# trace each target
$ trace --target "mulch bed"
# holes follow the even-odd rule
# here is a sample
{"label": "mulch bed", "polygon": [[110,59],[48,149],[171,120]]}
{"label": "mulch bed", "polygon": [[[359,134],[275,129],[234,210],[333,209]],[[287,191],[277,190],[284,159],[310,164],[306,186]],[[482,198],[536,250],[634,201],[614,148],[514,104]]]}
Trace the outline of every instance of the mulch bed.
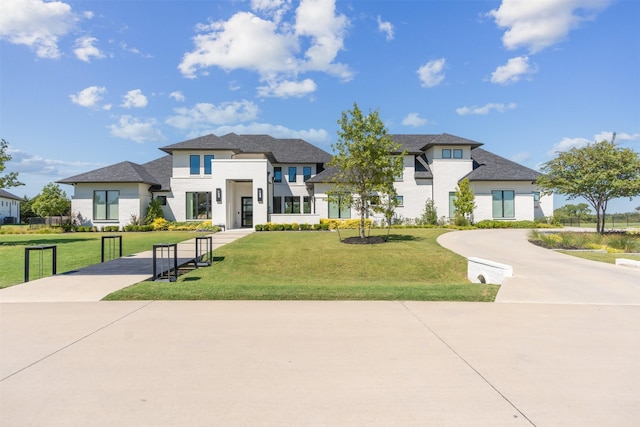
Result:
{"label": "mulch bed", "polygon": [[386,240],[384,238],[376,236],[370,236],[372,237],[367,237],[363,238],[359,237],[353,237],[345,238],[342,242],[342,243],[351,244],[379,244],[386,243]]}

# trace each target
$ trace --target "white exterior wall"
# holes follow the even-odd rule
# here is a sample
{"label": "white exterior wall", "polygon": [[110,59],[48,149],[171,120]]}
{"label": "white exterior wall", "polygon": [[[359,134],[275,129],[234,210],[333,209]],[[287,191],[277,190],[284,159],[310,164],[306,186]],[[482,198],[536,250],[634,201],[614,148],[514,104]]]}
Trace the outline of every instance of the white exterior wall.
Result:
{"label": "white exterior wall", "polygon": [[17,222],[20,223],[20,201],[18,200],[8,198],[0,197],[0,225],[4,224],[4,217],[15,217]]}
{"label": "white exterior wall", "polygon": [[[216,157],[213,161],[213,169],[208,191],[212,191],[212,224],[220,224],[229,229],[241,227],[241,197],[253,197],[253,224],[265,224],[268,220],[269,197],[268,186],[268,176],[272,175],[272,169],[267,159],[220,159]],[[258,202],[258,188],[263,190],[263,202]],[[216,191],[219,187],[222,193],[220,202],[216,201]]]}
{"label": "white exterior wall", "polygon": [[[416,180],[414,176],[415,174],[415,156],[411,155],[404,156],[404,170],[402,180],[395,180],[394,187],[398,196],[403,196],[403,205],[396,208],[396,214],[406,219],[414,219],[420,217],[423,213],[427,199],[433,198],[433,185],[431,179],[424,179]],[[372,218],[379,221],[384,216],[377,214]]]}
{"label": "white exterior wall", "polygon": [[[84,184],[80,183],[75,185],[74,194],[72,200],[71,210],[73,214],[79,214],[82,219],[82,225],[87,225],[100,227],[107,226],[114,226],[123,227],[131,223],[131,218],[134,214],[138,219],[143,219],[146,213],[146,209],[151,199],[151,195],[148,184],[132,183],[90,183]],[[119,209],[118,220],[93,220],[93,191],[100,190],[119,191]]]}
{"label": "white exterior wall", "polygon": [[[316,164],[275,164],[274,167],[282,167],[282,183],[273,182],[273,194],[270,194],[270,204],[273,204],[273,197],[277,196],[281,197],[282,207],[282,214],[270,214],[270,222],[275,223],[291,223],[295,222],[299,224],[307,223],[312,224],[319,223],[320,216],[317,213],[317,208],[314,202],[314,195],[313,190],[310,190],[304,180],[304,167],[311,167],[311,177],[316,175]],[[284,214],[284,196],[294,196],[300,198],[301,214]],[[310,197],[311,203],[311,214],[304,214],[303,205],[303,197]],[[296,167],[296,182],[288,182],[288,171],[289,167]],[[270,206],[270,212],[273,213],[273,206]]]}
{"label": "white exterior wall", "polygon": [[[535,184],[525,182],[503,181],[489,181],[487,182],[471,182],[471,187],[474,191],[477,208],[474,211],[474,221],[477,222],[487,219],[492,220],[492,219],[509,221],[512,220],[532,220],[536,219],[534,205],[534,192],[537,191]],[[513,190],[515,193],[515,218],[493,218],[492,205],[492,190]],[[549,209],[549,202],[546,196],[541,202],[545,209]],[[553,202],[551,197],[551,212]]]}
{"label": "white exterior wall", "polygon": [[438,217],[449,217],[449,193],[456,190],[459,180],[472,171],[473,167],[473,162],[471,159],[471,151],[469,147],[460,146],[460,147],[448,146],[444,148],[459,149],[463,150],[463,159],[441,159],[442,146],[438,146],[428,151],[427,155],[430,160],[429,165],[433,175],[433,199],[437,208]]}

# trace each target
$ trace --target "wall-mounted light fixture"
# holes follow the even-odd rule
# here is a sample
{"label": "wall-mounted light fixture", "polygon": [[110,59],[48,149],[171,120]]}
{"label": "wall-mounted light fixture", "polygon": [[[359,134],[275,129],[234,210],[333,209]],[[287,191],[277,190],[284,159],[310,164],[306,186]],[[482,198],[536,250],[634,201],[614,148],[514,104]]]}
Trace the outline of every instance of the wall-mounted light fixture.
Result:
{"label": "wall-mounted light fixture", "polygon": [[221,202],[222,200],[222,192],[221,188],[216,188],[216,202]]}
{"label": "wall-mounted light fixture", "polygon": [[262,188],[258,188],[257,191],[257,196],[258,202],[262,203],[263,201],[263,190]]}

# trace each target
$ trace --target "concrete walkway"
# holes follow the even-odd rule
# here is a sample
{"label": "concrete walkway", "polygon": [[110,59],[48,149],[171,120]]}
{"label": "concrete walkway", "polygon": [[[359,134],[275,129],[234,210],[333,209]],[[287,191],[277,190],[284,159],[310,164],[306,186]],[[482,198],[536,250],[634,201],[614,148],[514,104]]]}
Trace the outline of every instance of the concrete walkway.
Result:
{"label": "concrete walkway", "polygon": [[[107,295],[128,286],[147,280],[153,276],[153,254],[151,250],[80,269],[32,281],[0,290],[0,302],[65,302],[98,301]],[[213,247],[214,251],[225,244],[232,242],[251,233],[251,229],[237,229],[212,234]],[[178,259],[184,260],[195,258],[195,238],[177,244]]]}
{"label": "concrete walkway", "polygon": [[511,265],[514,271],[512,278],[506,278],[498,293],[496,302],[524,302],[535,303],[640,305],[640,269],[613,265],[586,260],[539,247],[528,242],[527,237],[529,230],[503,229],[499,230],[476,230],[447,233],[440,236],[438,241],[442,246],[466,257],[476,257]]}

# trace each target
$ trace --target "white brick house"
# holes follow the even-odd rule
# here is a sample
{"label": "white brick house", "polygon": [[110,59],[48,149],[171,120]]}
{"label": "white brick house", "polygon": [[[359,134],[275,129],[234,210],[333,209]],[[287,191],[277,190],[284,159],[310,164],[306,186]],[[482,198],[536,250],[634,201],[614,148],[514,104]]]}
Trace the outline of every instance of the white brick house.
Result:
{"label": "white brick house", "polygon": [[[161,198],[166,219],[178,221],[207,221],[230,228],[250,227],[268,222],[277,223],[318,223],[321,218],[356,218],[355,212],[329,203],[326,195],[332,186],[332,171],[326,167],[331,158],[330,154],[300,139],[278,139],[263,135],[237,135],[232,133],[221,137],[208,135],[160,148],[169,155],[142,165],[130,162],[123,162],[58,181],[73,186],[72,211],[82,217],[85,224],[98,226],[113,225],[124,226],[130,223],[133,216],[143,218],[151,198]],[[553,215],[553,196],[541,196],[535,185],[537,172],[479,148],[481,143],[446,134],[438,135],[389,135],[406,150],[403,176],[394,183],[402,204],[395,211],[404,218],[418,218],[423,212],[427,199],[434,200],[439,216],[452,217],[452,194],[460,180],[468,178],[476,195],[475,221],[486,219],[511,220],[530,220]]]}
{"label": "white brick house", "polygon": [[21,219],[20,214],[20,203],[22,199],[10,193],[3,189],[0,189],[0,225],[10,223],[20,223]]}

